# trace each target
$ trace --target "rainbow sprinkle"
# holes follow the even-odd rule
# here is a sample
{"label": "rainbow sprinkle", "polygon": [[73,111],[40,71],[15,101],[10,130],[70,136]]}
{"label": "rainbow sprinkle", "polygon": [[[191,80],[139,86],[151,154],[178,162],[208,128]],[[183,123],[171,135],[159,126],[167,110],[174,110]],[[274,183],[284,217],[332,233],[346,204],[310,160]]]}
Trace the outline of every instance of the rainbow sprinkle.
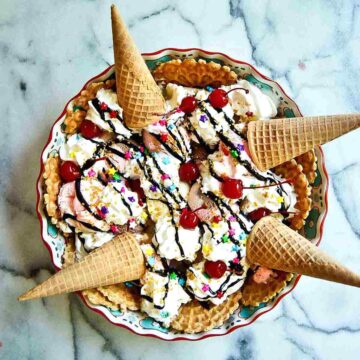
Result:
{"label": "rainbow sprinkle", "polygon": [[126,151],[125,155],[125,159],[128,160],[130,160],[132,156],[131,152],[129,151],[130,150]]}
{"label": "rainbow sprinkle", "polygon": [[115,168],[111,167],[111,168],[107,170],[107,173],[110,175],[114,175],[117,171]]}
{"label": "rainbow sprinkle", "polygon": [[237,147],[237,150],[241,152],[242,150],[243,152],[245,148],[243,144],[237,144],[236,149]]}
{"label": "rainbow sprinkle", "polygon": [[226,235],[223,235],[221,239],[223,243],[225,243],[229,242],[229,235],[225,234]]}
{"label": "rainbow sprinkle", "polygon": [[153,256],[149,256],[148,258],[148,262],[150,266],[154,266],[155,262],[155,257]]}
{"label": "rainbow sprinkle", "polygon": [[90,177],[94,177],[96,174],[96,172],[92,169],[91,168],[88,172],[88,176]]}
{"label": "rainbow sprinkle", "polygon": [[169,279],[176,280],[177,278],[177,274],[175,272],[171,272],[169,277],[171,278]]}
{"label": "rainbow sprinkle", "polygon": [[170,159],[168,157],[164,157],[162,160],[162,161],[164,165],[168,165],[170,163]]}
{"label": "rainbow sprinkle", "polygon": [[207,292],[210,288],[211,287],[207,284],[205,284],[202,286],[202,290],[203,292]]}

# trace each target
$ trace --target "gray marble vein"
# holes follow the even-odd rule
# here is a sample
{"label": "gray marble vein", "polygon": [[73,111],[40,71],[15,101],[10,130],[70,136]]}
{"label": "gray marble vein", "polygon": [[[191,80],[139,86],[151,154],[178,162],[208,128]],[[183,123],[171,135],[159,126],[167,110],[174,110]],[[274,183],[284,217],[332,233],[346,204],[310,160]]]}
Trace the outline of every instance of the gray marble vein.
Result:
{"label": "gray marble vein", "polygon": [[[20,293],[49,276],[53,271],[48,253],[40,240],[40,229],[35,212],[35,183],[39,169],[39,154],[46,141],[50,127],[69,98],[75,95],[86,81],[113,62],[109,9],[111,1],[66,0],[61,2],[36,0],[0,0],[0,103],[2,111],[0,149],[0,242],[0,359],[157,359],[287,359],[358,359],[360,355],[360,293],[357,289],[303,277],[292,294],[284,299],[274,310],[262,317],[250,327],[240,329],[225,337],[213,338],[195,343],[183,342],[169,343],[154,339],[140,337],[112,325],[85,307],[75,295],[63,296],[19,304],[15,299]],[[310,1],[262,0],[197,0],[118,0],[118,4],[141,51],[149,52],[168,47],[198,47],[221,52],[253,64],[262,72],[278,81],[297,102],[304,114],[325,114],[360,111],[360,0],[318,0]],[[349,266],[360,272],[360,193],[358,186],[360,175],[360,148],[359,133],[352,133],[323,147],[330,178],[329,202],[330,206],[321,246]]]}

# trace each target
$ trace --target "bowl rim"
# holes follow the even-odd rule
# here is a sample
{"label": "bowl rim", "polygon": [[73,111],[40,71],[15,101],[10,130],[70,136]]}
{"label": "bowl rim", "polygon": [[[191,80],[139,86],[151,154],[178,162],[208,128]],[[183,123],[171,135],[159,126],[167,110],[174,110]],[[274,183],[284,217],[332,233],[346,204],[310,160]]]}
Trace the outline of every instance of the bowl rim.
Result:
{"label": "bowl rim", "polygon": [[[274,309],[284,297],[294,290],[302,276],[298,274],[291,288],[279,296],[270,307],[263,310],[260,309],[250,322],[243,324],[234,325],[225,332],[220,334],[205,334],[197,338],[193,338],[174,335],[174,338],[168,338],[155,334],[146,334],[138,332],[126,324],[115,323],[100,310],[89,305],[80,291],[76,292],[80,297],[85,305],[91,310],[101,315],[111,323],[119,327],[124,328],[139,336],[150,337],[170,342],[177,341],[199,341],[207,338],[223,336],[231,333],[239,328],[248,326],[254,323],[258,318]],[[63,110],[51,126],[49,135],[40,155],[40,170],[36,182],[36,211],[38,219],[40,223],[41,238],[45,246],[50,254],[51,260],[56,271],[60,270],[54,259],[54,254],[50,246],[46,241],[43,234],[43,221],[44,215],[41,214],[39,208],[42,198],[40,191],[41,178],[44,171],[43,154],[53,138],[53,129],[58,122],[66,113],[68,105],[77,97],[81,94],[81,91],[85,89],[90,82],[106,74],[115,65],[110,65],[103,71],[89,79],[83,86],[80,91],[67,102]],[[263,74],[252,65],[244,61],[235,59],[221,52],[215,51],[209,51],[198,48],[178,48],[168,47],[152,52],[142,53],[142,56],[155,56],[165,52],[173,51],[183,53],[191,51],[197,51],[211,56],[218,55],[238,64],[242,64],[248,66],[262,78],[276,84],[285,96],[292,100],[300,115],[303,116],[297,104],[286,92],[279,83]],[[319,229],[319,238],[316,244],[318,246],[322,239],[325,220],[327,216],[328,206],[329,176],[325,164],[324,154],[320,145],[318,148],[322,156],[321,167],[326,179],[324,191],[324,199],[325,209],[323,213]]]}

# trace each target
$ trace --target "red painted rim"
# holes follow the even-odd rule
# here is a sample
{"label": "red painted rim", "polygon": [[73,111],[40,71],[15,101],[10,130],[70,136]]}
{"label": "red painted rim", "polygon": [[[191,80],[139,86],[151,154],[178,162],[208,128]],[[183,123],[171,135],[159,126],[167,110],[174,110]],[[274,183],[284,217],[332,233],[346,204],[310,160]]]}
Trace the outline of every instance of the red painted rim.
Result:
{"label": "red painted rim", "polygon": [[[88,305],[88,304],[80,292],[77,293],[88,308],[101,315],[110,322],[117,326],[128,330],[135,334],[142,336],[155,338],[167,341],[197,341],[212,337],[224,336],[231,333],[237,329],[243,327],[248,326],[255,322],[259,317],[274,309],[285,296],[295,289],[302,275],[298,275],[295,280],[292,287],[287,291],[279,296],[275,301],[270,308],[258,312],[249,323],[236,325],[229,329],[225,333],[219,334],[206,334],[198,338],[194,339],[183,337],[176,337],[172,339],[168,339],[154,334],[144,334],[136,332],[135,330],[124,324],[115,323],[111,320],[101,311]],[[43,234],[43,225],[42,221],[43,217],[39,210],[39,207],[41,198],[39,188],[40,184],[40,180],[44,170],[44,165],[42,160],[43,154],[49,143],[51,142],[53,129],[56,123],[63,117],[70,102],[80,95],[81,91],[91,82],[107,73],[113,66],[108,66],[104,71],[88,80],[80,91],[67,102],[62,112],[51,127],[50,134],[46,143],[41,153],[40,160],[40,171],[36,183],[36,190],[37,196],[36,207],[36,211],[40,224],[42,240],[50,254],[52,262],[56,270],[61,270],[55,264],[54,255],[49,245],[45,240]],[[301,112],[297,104],[289,97],[280,84],[259,72],[255,67],[248,63],[243,61],[237,60],[221,52],[212,52],[200,49],[201,48],[188,48],[184,49],[176,48],[166,48],[150,53],[143,53],[142,56],[155,56],[167,51],[175,51],[179,52],[198,51],[208,55],[220,55],[235,63],[247,65],[257,73],[261,77],[266,80],[273,82],[278,86],[285,96],[292,100],[292,101],[302,117]],[[322,239],[323,233],[323,229],[328,210],[328,197],[329,177],[325,165],[324,154],[320,146],[319,148],[323,160],[321,166],[326,178],[326,187],[324,193],[325,208],[319,229],[319,239],[316,245],[319,245]]]}

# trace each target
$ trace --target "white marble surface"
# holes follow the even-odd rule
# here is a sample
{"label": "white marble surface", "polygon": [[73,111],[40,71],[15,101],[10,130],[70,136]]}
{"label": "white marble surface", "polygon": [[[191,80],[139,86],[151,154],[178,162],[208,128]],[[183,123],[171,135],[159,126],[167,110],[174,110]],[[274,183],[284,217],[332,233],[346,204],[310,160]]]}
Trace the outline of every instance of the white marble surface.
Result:
{"label": "white marble surface", "polygon": [[[193,359],[201,357],[211,359],[358,359],[360,355],[360,290],[312,279],[302,279],[296,289],[275,310],[259,319],[255,324],[225,337],[213,338],[197,343],[171,343],[140,337],[113,326],[86,308],[72,295],[25,303],[16,303],[16,296],[53,272],[47,251],[42,245],[35,209],[35,183],[39,168],[39,154],[47,138],[50,127],[68,99],[79,90],[85,81],[113,62],[109,13],[110,1],[66,0],[62,1],[0,0],[0,102],[1,106],[0,175],[1,198],[0,203],[0,359]],[[199,1],[123,0],[117,2],[141,50],[147,52],[166,47],[201,47],[208,50],[217,50],[251,63],[279,82],[297,102],[304,114],[324,114],[360,111],[360,4],[358,0],[237,1],[203,0]],[[360,272],[360,193],[358,186],[360,171],[360,132],[355,132],[325,147],[326,163],[330,174],[329,209],[322,247],[356,270]]]}

